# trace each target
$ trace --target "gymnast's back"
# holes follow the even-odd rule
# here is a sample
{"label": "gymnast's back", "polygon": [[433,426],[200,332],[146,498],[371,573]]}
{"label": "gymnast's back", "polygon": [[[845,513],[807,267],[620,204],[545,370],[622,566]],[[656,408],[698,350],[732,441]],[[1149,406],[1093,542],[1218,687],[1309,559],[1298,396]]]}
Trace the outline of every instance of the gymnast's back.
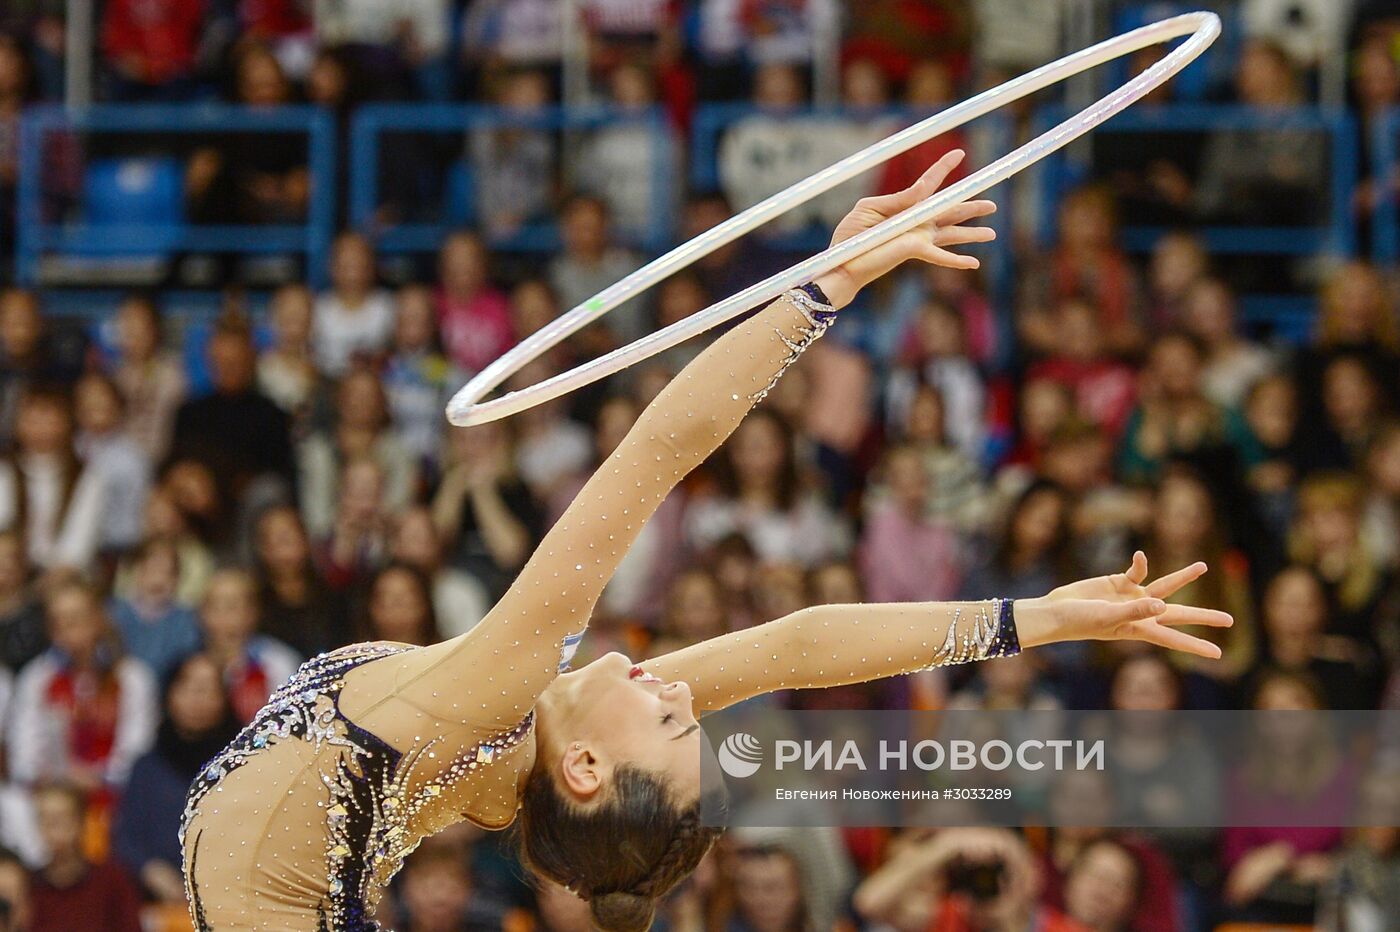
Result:
{"label": "gymnast's back", "polygon": [[[382,641],[352,645],[308,660],[218,757],[209,762],[191,786],[181,831],[190,906],[199,932],[264,929],[361,932],[380,928],[372,919],[380,892],[421,838],[465,818],[489,829],[502,828],[513,820],[520,786],[534,762],[533,715],[528,711],[512,725],[487,716],[454,715],[458,702],[415,702],[413,688],[450,656],[457,664],[474,665],[471,634],[429,649]],[[348,680],[353,688],[341,701]]]}

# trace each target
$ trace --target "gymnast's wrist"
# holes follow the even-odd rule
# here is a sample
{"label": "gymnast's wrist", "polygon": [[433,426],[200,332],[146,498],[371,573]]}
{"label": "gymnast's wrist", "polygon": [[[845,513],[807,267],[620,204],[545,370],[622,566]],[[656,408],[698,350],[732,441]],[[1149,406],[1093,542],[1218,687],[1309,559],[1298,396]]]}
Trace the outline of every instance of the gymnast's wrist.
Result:
{"label": "gymnast's wrist", "polygon": [[860,290],[860,286],[843,266],[822,274],[813,280],[813,284],[817,285],[825,295],[828,301],[834,309],[839,310],[848,305]]}
{"label": "gymnast's wrist", "polygon": [[1016,632],[1021,648],[1026,649],[1059,641],[1065,639],[1060,636],[1057,606],[1043,598],[1015,599],[1012,605]]}

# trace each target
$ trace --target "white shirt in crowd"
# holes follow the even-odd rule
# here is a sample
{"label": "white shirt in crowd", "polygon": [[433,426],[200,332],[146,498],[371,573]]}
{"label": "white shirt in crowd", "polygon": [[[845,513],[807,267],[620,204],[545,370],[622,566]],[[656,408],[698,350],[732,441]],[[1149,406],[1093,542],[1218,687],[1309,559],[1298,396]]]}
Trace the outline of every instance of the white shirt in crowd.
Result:
{"label": "white shirt in crowd", "polygon": [[374,45],[393,45],[397,43],[405,26],[409,28],[418,47],[426,58],[438,57],[446,50],[451,16],[447,0],[314,0],[314,16],[318,37],[324,45],[351,43]]}
{"label": "white shirt in crowd", "polygon": [[377,290],[370,293],[358,308],[348,308],[334,292],[327,292],[317,297],[314,308],[312,343],[316,364],[323,373],[334,378],[343,375],[355,354],[378,352],[387,346],[392,336],[395,317],[393,299],[387,291]]}
{"label": "white shirt in crowd", "polygon": [[98,549],[105,510],[105,491],[101,476],[94,469],[83,469],[65,506],[65,465],[56,458],[31,456],[18,459],[18,469],[22,470],[28,500],[24,509],[19,508],[18,497],[22,486],[14,463],[0,462],[0,530],[8,530],[17,522],[22,511],[27,515],[25,530],[30,560],[35,566],[45,569],[60,567],[86,568],[90,565]]}

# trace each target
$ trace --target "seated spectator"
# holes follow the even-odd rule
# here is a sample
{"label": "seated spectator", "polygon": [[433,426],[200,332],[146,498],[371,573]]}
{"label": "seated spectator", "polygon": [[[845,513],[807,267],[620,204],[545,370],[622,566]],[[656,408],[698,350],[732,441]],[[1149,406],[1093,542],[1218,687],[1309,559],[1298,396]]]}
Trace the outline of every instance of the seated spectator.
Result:
{"label": "seated spectator", "polygon": [[383,369],[382,384],[387,403],[389,418],[404,450],[422,470],[436,469],[441,452],[445,408],[451,397],[466,381],[466,375],[450,362],[439,346],[432,292],[427,287],[412,285],[400,289],[397,296],[396,318],[392,347]]}
{"label": "seated spectator", "polygon": [[[1284,828],[1265,827],[1289,821],[1287,814],[1305,810],[1316,818],[1316,825],[1344,824],[1360,778],[1323,716],[1271,717],[1269,729],[1259,729],[1227,779],[1226,811],[1238,817],[1240,825],[1264,827],[1225,827],[1221,839],[1221,854],[1227,873],[1222,896],[1227,918],[1239,922],[1311,923],[1322,889],[1336,871],[1336,855],[1344,837],[1341,828],[1296,826]],[[1293,674],[1275,673],[1260,681],[1251,707],[1257,710],[1315,711],[1324,708],[1324,699],[1308,679]]]}
{"label": "seated spectator", "polygon": [[860,564],[870,598],[876,602],[946,601],[952,599],[961,587],[963,551],[958,533],[928,512],[929,477],[922,457],[914,447],[894,447],[885,454],[880,471],[889,495],[871,504],[860,543]]}
{"label": "seated spectator", "polygon": [[139,444],[153,463],[159,463],[169,451],[178,409],[185,398],[188,387],[184,368],[176,354],[165,347],[163,321],[159,310],[152,300],[143,296],[131,296],[123,301],[116,315],[118,355],[111,363],[110,373],[122,393],[125,402],[127,430]]}
{"label": "seated spectator", "polygon": [[959,312],[949,304],[934,300],[925,304],[916,314],[905,337],[901,367],[892,375],[888,389],[892,411],[890,420],[897,423],[904,420],[901,408],[907,406],[917,381],[936,388],[942,402],[942,424],[947,441],[971,461],[979,463],[985,454],[987,410],[987,392],[985,382],[977,366],[968,356],[965,324]]}
{"label": "seated spectator", "polygon": [[255,387],[256,359],[250,326],[236,317],[224,316],[216,324],[207,346],[214,390],[207,396],[185,402],[177,413],[174,436],[175,456],[201,464],[215,477],[216,487],[232,500],[242,500],[245,505],[254,504],[247,498],[255,481],[262,490],[280,490],[280,494],[290,491],[295,473],[289,421],[285,413]]}
{"label": "seated spectator", "polygon": [[1041,354],[1054,352],[1061,345],[1054,328],[1053,311],[1069,300],[1081,301],[1094,311],[1094,325],[1107,352],[1111,354],[1135,353],[1143,343],[1140,318],[1142,298],[1141,286],[1133,266],[1118,245],[1116,208],[1111,195],[1104,188],[1088,187],[1073,192],[1060,203],[1058,218],[1058,237],[1054,249],[1028,279],[1020,330],[1030,349]]}
{"label": "seated spectator", "polygon": [[390,559],[415,568],[430,581],[434,611],[442,637],[449,638],[464,634],[476,625],[490,611],[491,603],[485,588],[478,580],[460,569],[446,564],[443,544],[429,508],[422,506],[413,506],[398,516],[390,549]]}
{"label": "seated spectator", "polygon": [[1045,357],[1031,366],[1027,377],[1033,380],[1049,380],[1064,386],[1073,395],[1075,411],[1111,434],[1118,435],[1124,428],[1132,412],[1138,389],[1138,377],[1133,369],[1112,355],[1093,308],[1082,300],[1068,300],[1059,305],[1053,316],[1057,348],[1046,352]]}
{"label": "seated spectator", "polygon": [[158,679],[164,679],[175,663],[196,649],[200,640],[197,617],[192,609],[178,601],[179,560],[177,548],[169,539],[151,538],[141,545],[132,563],[133,583],[129,596],[112,600],[109,611],[126,653],[147,665]]}
{"label": "seated spectator", "polygon": [[727,929],[736,932],[793,932],[816,927],[808,915],[801,864],[793,854],[778,846],[740,848],[733,862],[734,912]]}
{"label": "seated spectator", "polygon": [[112,71],[112,96],[121,100],[172,101],[191,97],[197,88],[196,75],[200,45],[207,14],[206,5],[198,0],[116,0],[103,5],[100,32],[102,59]]}
{"label": "seated spectator", "polygon": [[844,554],[850,543],[847,526],[816,496],[804,490],[798,476],[792,427],[772,412],[761,407],[754,410],[718,454],[714,470],[719,492],[694,501],[686,516],[687,536],[692,546],[702,551],[734,532],[747,536],[763,562],[794,562],[807,567]]}
{"label": "seated spectator", "polygon": [[416,488],[418,463],[391,424],[385,387],[372,369],[356,367],[347,373],[337,387],[334,421],[327,430],[315,433],[305,439],[298,447],[299,499],[306,526],[313,539],[321,539],[331,533],[336,521],[341,475],[347,463],[360,458],[370,459],[378,465],[381,476],[384,507],[397,511],[408,504]]}
{"label": "seated spectator", "polygon": [[235,716],[240,723],[247,723],[267,701],[273,691],[288,680],[300,664],[299,656],[286,644],[258,633],[258,606],[256,585],[251,575],[242,570],[225,569],[215,572],[200,612],[202,649],[221,672]]}
{"label": "seated spectator", "polygon": [[348,592],[363,582],[381,565],[388,546],[390,514],[385,505],[385,479],[382,469],[373,458],[361,457],[347,462],[339,469],[338,496],[330,529],[317,543],[318,562],[325,579],[334,591]]}
{"label": "seated spectator", "polygon": [[[855,909],[865,921],[885,923],[903,932],[976,932],[1034,928],[1048,932],[1083,932],[1084,926],[1038,901],[1039,872],[1029,848],[1021,837],[1005,829],[981,828],[950,828],[920,835],[897,848],[891,858],[857,887],[854,898]],[[974,896],[955,881],[969,866],[1002,864],[993,896]]]}
{"label": "seated spectator", "polygon": [[119,553],[139,544],[142,534],[144,504],[152,482],[153,464],[148,455],[126,428],[123,399],[115,383],[100,373],[92,372],[83,376],[74,387],[74,410],[78,431],[75,446],[87,469],[93,471],[100,480],[104,491],[104,508],[99,530],[99,546],[102,551]]}
{"label": "seated spectator", "polygon": [[1104,838],[1089,844],[1070,866],[1065,881],[1064,899],[1067,915],[1095,932],[1128,932],[1137,928],[1136,908],[1143,882],[1142,869],[1132,851],[1115,840]]}
{"label": "seated spectator", "polygon": [[118,806],[113,829],[113,845],[116,858],[133,876],[138,877],[147,894],[159,904],[185,904],[186,896],[181,868],[182,858],[178,835],[189,787],[204,765],[221,751],[238,731],[218,667],[204,654],[190,654],[174,666],[164,692],[163,715],[153,749],[134,762],[131,781],[140,791],[124,794]]}
{"label": "seated spectator", "polygon": [[483,932],[492,927],[468,921],[467,914],[473,891],[469,868],[457,850],[451,847],[429,843],[422,846],[406,860],[400,880],[397,901],[400,907],[396,927],[408,932]]}
{"label": "seated spectator", "polygon": [[511,443],[506,427],[498,421],[472,427],[449,429],[444,475],[432,502],[433,518],[452,561],[485,585],[493,598],[501,596],[523,563],[540,531],[541,515],[530,494],[515,473]]}
{"label": "seated spectator", "polygon": [[328,586],[315,565],[312,548],[298,511],[290,505],[274,505],[260,514],[254,528],[254,560],[259,588],[259,615],[262,633],[287,644],[304,656],[310,657],[343,645],[350,640],[347,610],[343,599]]}
{"label": "seated spectator", "polygon": [[473,132],[468,142],[468,158],[472,169],[475,198],[475,215],[490,240],[508,238],[520,232],[523,227],[546,216],[554,202],[558,153],[553,135],[547,130],[528,127],[529,121],[538,118],[552,103],[553,95],[548,78],[542,72],[527,69],[498,79],[491,95],[492,100],[506,117],[518,117],[526,126],[507,125],[493,130]]}
{"label": "seated spectator", "polygon": [[260,354],[257,364],[257,388],[297,423],[303,423],[308,417],[320,377],[313,359],[312,337],[314,297],[305,285],[289,284],[278,288],[271,299],[270,320],[273,337],[273,344]]}
{"label": "seated spectator", "polygon": [[1209,275],[1210,258],[1201,239],[1189,232],[1171,232],[1159,238],[1154,245],[1149,264],[1146,284],[1149,322],[1159,331],[1183,325],[1188,296],[1194,286]]}
{"label": "seated spectator", "polygon": [[608,74],[609,102],[616,112],[615,120],[591,133],[573,162],[578,192],[600,199],[622,235],[635,243],[653,229],[657,217],[673,217],[678,186],[669,182],[677,170],[675,146],[668,132],[645,119],[656,104],[656,75],[640,63],[622,62]]}
{"label": "seated spectator", "polygon": [[37,387],[27,390],[20,401],[16,425],[16,453],[0,461],[0,529],[16,528],[24,534],[31,562],[41,569],[87,569],[98,552],[107,500],[102,474],[78,460],[74,446],[72,417],[67,396],[58,390]]}
{"label": "seated spectator", "polygon": [[1015,399],[1015,422],[1012,429],[1013,438],[1010,449],[1000,462],[1001,472],[999,481],[1027,480],[1025,474],[1037,475],[1055,434],[1077,417],[1075,396],[1065,384],[1046,376],[1025,379]]}
{"label": "seated spectator", "polygon": [[[195,150],[186,169],[186,188],[192,218],[203,222],[260,224],[300,222],[306,215],[311,193],[311,177],[308,165],[308,140],[301,134],[249,132],[230,134],[222,142]],[[255,44],[244,47],[235,61],[235,103],[255,110],[272,111],[292,104],[292,87],[276,57],[264,47]]]}
{"label": "seated spectator", "polygon": [[1380,427],[1367,453],[1365,464],[1367,491],[1363,522],[1363,535],[1366,547],[1392,574],[1400,565],[1400,423],[1389,421]]}
{"label": "seated spectator", "polygon": [[1173,458],[1191,464],[1200,472],[1227,478],[1244,472],[1259,462],[1262,455],[1239,414],[1222,408],[1205,396],[1202,382],[1205,350],[1197,339],[1181,331],[1159,337],[1149,350],[1148,361],[1139,381],[1139,403],[1126,424],[1119,457],[1119,470],[1127,482],[1150,482],[1159,478],[1166,464]]}
{"label": "seated spectator", "polygon": [[1243,410],[1246,423],[1254,442],[1261,451],[1261,460],[1248,471],[1246,482],[1260,504],[1262,516],[1271,532],[1280,539],[1286,535],[1293,509],[1296,486],[1299,475],[1306,470],[1309,457],[1299,424],[1299,398],[1294,381],[1285,375],[1275,374],[1262,379],[1251,388],[1245,399]]}
{"label": "seated spectator", "polygon": [[17,680],[8,737],[8,759],[12,779],[29,786],[52,780],[67,781],[103,802],[126,785],[133,762],[150,747],[155,735],[158,713],[155,681],[144,663],[121,654],[120,642],[97,592],[81,582],[71,580],[58,582],[46,595],[46,611],[52,647],[23,668]]}
{"label": "seated spectator", "polygon": [[1321,370],[1321,417],[1307,421],[1304,439],[1310,451],[1310,465],[1315,469],[1355,470],[1364,464],[1365,455],[1375,436],[1377,428],[1391,413],[1393,407],[1383,387],[1385,383],[1362,354],[1345,353],[1334,355]]}
{"label": "seated spectator", "polygon": [[[192,528],[191,518],[182,509],[168,480],[153,489],[147,499],[145,510],[145,526],[149,539],[157,539],[168,542],[173,546],[178,558],[179,578],[176,588],[176,600],[186,605],[197,605],[202,601],[206,586],[214,570],[214,557],[208,545]],[[129,596],[134,588],[134,576],[129,566],[120,567],[115,584],[115,594],[121,597]]]}
{"label": "seated spectator", "polygon": [[71,384],[83,368],[86,340],[80,331],[56,327],[42,315],[37,296],[32,292],[16,288],[0,288],[0,444],[7,444],[13,440],[19,401],[28,387]]}
{"label": "seated spectator", "polygon": [[[1336,860],[1336,868],[1327,883],[1324,906],[1319,913],[1330,928],[1343,928],[1357,932],[1383,932],[1388,922],[1400,913],[1400,828],[1392,824],[1352,828]],[[1370,812],[1395,813],[1395,775],[1393,770],[1380,769],[1367,775],[1361,792]]]}
{"label": "seated spectator", "polygon": [[1201,278],[1186,293],[1181,324],[1201,342],[1207,355],[1202,377],[1203,391],[1207,398],[1224,408],[1239,409],[1250,386],[1276,368],[1277,362],[1271,353],[1239,335],[1235,296],[1223,281],[1213,278]]}
{"label": "seated spectator", "polygon": [[1069,522],[1070,502],[1064,491],[1048,481],[1038,481],[1026,488],[1011,505],[1000,529],[986,548],[987,553],[970,568],[964,581],[959,598],[973,598],[972,593],[998,592],[1012,598],[1033,597],[1031,593],[1045,593],[1079,575],[1072,571]]}
{"label": "seated spectator", "polygon": [[[587,427],[568,416],[568,402],[563,399],[552,399],[530,408],[515,419],[516,441],[515,461],[521,477],[537,501],[551,501],[558,497],[560,487],[571,486],[573,477],[586,471],[593,464],[594,438]],[[544,360],[536,360],[521,369],[507,385],[513,389],[541,383],[556,374]]]}
{"label": "seated spectator", "polygon": [[421,646],[437,643],[441,638],[437,623],[430,583],[422,572],[406,564],[390,564],[375,574],[367,586],[367,596],[356,641],[383,641]]}
{"label": "seated spectator", "polygon": [[461,231],[446,237],[439,251],[438,270],[441,287],[436,296],[438,329],[442,344],[452,362],[467,373],[475,374],[510,348],[515,341],[510,308],[505,296],[491,284],[489,258],[483,241],[473,232]]}
{"label": "seated spectator", "polygon": [[333,246],[330,271],[331,289],[315,299],[312,333],[312,346],[317,367],[324,376],[340,379],[357,357],[375,359],[388,347],[394,326],[393,300],[388,292],[376,286],[375,254],[369,241],[357,232],[347,232],[340,235]]}
{"label": "seated spectator", "polygon": [[1400,326],[1386,282],[1378,269],[1369,263],[1354,261],[1342,265],[1326,280],[1321,290],[1314,343],[1303,350],[1297,363],[1300,392],[1304,400],[1320,410],[1322,374],[1328,363],[1341,354],[1363,359],[1372,372],[1390,379],[1388,385],[1394,385],[1393,377],[1400,359]]}
{"label": "seated spectator", "polygon": [[31,567],[21,532],[15,529],[0,532],[0,665],[15,672],[45,651],[49,645],[43,609],[31,577]]}
{"label": "seated spectator", "polygon": [[1381,175],[1379,154],[1374,150],[1375,128],[1387,110],[1400,103],[1400,69],[1386,39],[1373,37],[1361,42],[1354,52],[1351,85],[1361,125],[1361,160],[1362,176],[1353,196],[1353,206],[1364,221],[1371,221],[1377,208],[1387,200],[1395,200],[1400,182],[1400,177]]}
{"label": "seated spectator", "polygon": [[1314,571],[1306,567],[1294,565],[1281,570],[1267,585],[1262,602],[1263,644],[1258,663],[1242,681],[1237,703],[1241,704],[1256,692],[1260,683],[1274,671],[1304,677],[1318,684],[1329,709],[1371,709],[1376,707],[1378,686],[1352,642],[1327,635],[1329,610],[1324,587]]}
{"label": "seated spectator", "polygon": [[1288,549],[1292,559],[1313,569],[1325,587],[1330,615],[1328,633],[1352,639],[1358,647],[1369,650],[1375,643],[1376,631],[1373,622],[1377,608],[1386,593],[1390,578],[1380,560],[1367,549],[1361,530],[1362,486],[1349,475],[1321,474],[1304,480],[1298,491],[1298,505]]}
{"label": "seated spectator", "polygon": [[1092,827],[1066,825],[1052,829],[1041,859],[1047,901],[1090,927],[1137,932],[1175,932],[1184,927],[1175,871],[1149,834],[1130,833],[1099,828],[1097,819]]}
{"label": "seated spectator", "polygon": [[649,648],[650,656],[659,656],[720,635],[730,630],[718,581],[712,573],[705,569],[696,567],[682,572],[673,581],[666,599],[666,606],[657,634]]}
{"label": "seated spectator", "polygon": [[[564,248],[549,264],[549,278],[564,308],[576,307],[638,268],[642,262],[634,253],[614,244],[610,229],[610,218],[605,204],[595,198],[579,196],[571,200],[563,209],[560,221]],[[647,308],[641,298],[634,298],[609,313],[604,324],[617,340],[626,343],[645,335],[649,328]]]}
{"label": "seated spectator", "polygon": [[[921,459],[927,480],[925,494],[927,515],[966,533],[981,530],[986,522],[990,501],[979,464],[950,442],[945,429],[943,395],[933,386],[921,383],[914,388],[902,419],[890,425],[892,434],[904,445],[911,447]],[[881,487],[878,482],[867,490],[867,495],[880,495]]]}
{"label": "seated spectator", "polygon": [[93,863],[83,852],[83,839],[88,807],[81,789],[60,783],[39,788],[34,794],[38,828],[49,856],[43,867],[33,873],[30,886],[31,926],[34,930],[55,930],[100,929],[106,932],[141,932],[140,899],[137,889],[120,866],[113,862]]}
{"label": "seated spectator", "polygon": [[[373,0],[319,0],[314,5],[315,38],[324,46],[345,45],[374,47],[376,55],[393,54],[395,65],[409,69],[418,78],[413,88],[420,96],[443,97],[449,89],[438,85],[430,71],[442,60],[449,44],[449,30],[453,8],[449,0],[402,0],[389,7]],[[383,77],[393,77],[392,68],[385,67]]]}

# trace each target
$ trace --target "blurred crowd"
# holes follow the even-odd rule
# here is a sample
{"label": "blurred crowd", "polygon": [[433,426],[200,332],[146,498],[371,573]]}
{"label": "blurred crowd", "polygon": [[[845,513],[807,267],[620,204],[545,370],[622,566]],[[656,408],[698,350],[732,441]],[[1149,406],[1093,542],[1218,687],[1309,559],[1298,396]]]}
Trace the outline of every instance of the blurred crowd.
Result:
{"label": "blurred crowd", "polygon": [[[1277,269],[1317,294],[1308,340],[1288,344],[1242,320],[1238,293],[1261,274],[1214,257],[1192,225],[1237,216],[1296,223],[1323,195],[1317,151],[1271,131],[1238,132],[1179,164],[1171,152],[1129,153],[1061,201],[1048,249],[1013,236],[992,248],[1018,252],[1015,286],[1001,296],[981,274],[906,268],[864,293],[716,455],[661,506],[605,593],[577,662],[617,648],[638,660],[820,603],[1034,597],[1080,576],[1120,571],[1140,548],[1159,572],[1204,559],[1213,570],[1177,598],[1234,614],[1214,663],[1122,643],[1057,645],[1010,660],[764,700],[795,709],[1392,709],[1400,707],[1400,325],[1393,270],[1353,261]],[[589,171],[560,188],[553,136],[519,131],[474,140],[481,225],[446,237],[435,255],[408,267],[385,262],[372,238],[350,230],[336,238],[323,291],[288,281],[261,304],[235,289],[189,353],[161,290],[131,294],[98,326],[49,311],[50,295],[14,286],[0,290],[0,843],[0,930],[187,928],[175,833],[189,780],[307,656],[369,638],[423,644],[465,633],[483,617],[591,472],[698,346],[689,343],[616,377],[494,425],[451,430],[441,413],[449,395],[490,360],[644,261],[626,231],[645,222],[659,180],[621,128],[594,141]],[[1175,832],[816,829],[734,831],[664,906],[661,926],[674,932],[1061,930],[1164,932],[1240,920],[1382,931],[1400,917],[1400,829],[1230,829]],[[858,17],[834,0],[583,1],[594,91],[625,107],[662,103],[679,127],[695,101],[746,99],[779,111],[805,103],[822,30],[840,21],[844,121],[820,139],[756,117],[724,137],[719,190],[673,190],[684,240],[791,181],[782,175],[889,132],[873,114],[892,102],[933,109],[998,74],[1055,52],[1005,39],[1023,4],[864,0]],[[132,102],[228,95],[254,105],[305,99],[339,109],[372,97],[487,100],[528,109],[559,98],[562,42],[553,0],[408,2],[109,0],[101,9],[103,95]],[[386,897],[382,920],[402,932],[587,929],[587,908],[562,889],[533,886],[514,860],[510,837],[460,826],[423,844]],[[1286,107],[1306,98],[1321,52],[1349,48],[1352,99],[1364,120],[1400,99],[1400,32],[1390,3],[1366,3],[1352,20],[1319,14],[1315,31],[1260,28],[1243,47],[1227,95],[1253,108]],[[523,370],[528,385],[702,308],[792,261],[781,240],[751,240],[720,249]],[[304,211],[309,189],[302,155],[263,136],[189,153],[186,191],[206,217],[275,218]],[[16,115],[28,101],[57,92],[62,3],[5,3],[0,44],[0,208],[13,205]],[[1310,754],[1242,775],[1235,792],[1264,806],[1319,790],[1386,793],[1313,746]],[[492,248],[500,236],[542,217],[558,218],[561,249],[533,260]],[[890,163],[864,190],[901,188],[959,138],[939,138]],[[1119,222],[1146,216],[1173,227],[1143,258],[1124,251]],[[801,220],[825,225],[862,192],[845,187]],[[1368,216],[1396,179],[1368,178],[1354,207]],[[1175,764],[1147,746],[1135,766],[1147,782]],[[1153,805],[1190,808],[1164,786]],[[1239,4],[1266,26],[1271,3]]]}

